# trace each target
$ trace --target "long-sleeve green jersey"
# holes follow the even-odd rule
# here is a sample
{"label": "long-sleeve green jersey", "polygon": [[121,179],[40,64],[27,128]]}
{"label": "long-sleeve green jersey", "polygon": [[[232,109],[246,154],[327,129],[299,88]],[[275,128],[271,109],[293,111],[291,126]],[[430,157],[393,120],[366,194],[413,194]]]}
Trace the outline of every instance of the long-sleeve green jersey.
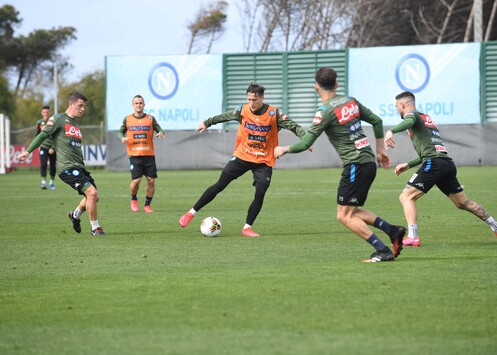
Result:
{"label": "long-sleeve green jersey", "polygon": [[[233,121],[237,121],[240,123],[242,122],[242,118],[241,114],[242,110],[242,106],[240,106],[233,110],[209,118],[203,122],[206,127],[209,127],[216,124],[224,122]],[[276,113],[278,130],[282,129],[286,129],[291,131],[300,138],[304,136],[306,132],[297,123],[292,120],[286,115],[282,113],[277,108]],[[269,106],[267,104],[263,104],[261,108],[253,113],[256,115],[260,115],[264,114],[267,110]]]}
{"label": "long-sleeve green jersey", "polygon": [[324,132],[340,157],[344,165],[352,163],[360,163],[375,162],[375,155],[370,145],[369,141],[362,128],[362,121],[368,122],[373,126],[374,134],[377,139],[383,138],[383,124],[381,118],[376,115],[370,110],[354,98],[341,95],[337,95],[332,98],[328,99],[317,109],[311,126],[300,142],[295,143],[289,147],[289,153],[295,153],[300,152],[309,148],[320,135]]}
{"label": "long-sleeve green jersey", "polygon": [[431,158],[440,158],[451,159],[448,155],[446,147],[444,145],[438,128],[433,121],[430,116],[416,111],[410,111],[403,116],[403,121],[391,129],[392,134],[407,130],[412,142],[413,146],[419,157],[408,162],[409,167],[412,167]]}
{"label": "long-sleeve green jersey", "polygon": [[[48,119],[46,122],[44,119],[39,119],[36,124],[36,135],[38,135],[48,123]],[[47,137],[43,142],[41,145],[42,148],[51,149],[49,148],[54,148],[54,143],[52,138],[51,137]]]}
{"label": "long-sleeve green jersey", "polygon": [[27,149],[29,153],[41,145],[48,136],[53,137],[55,149],[57,153],[58,167],[58,174],[69,168],[76,167],[85,168],[82,150],[82,135],[75,119],[64,113],[62,114],[56,114],[49,119],[46,125],[33,141]]}

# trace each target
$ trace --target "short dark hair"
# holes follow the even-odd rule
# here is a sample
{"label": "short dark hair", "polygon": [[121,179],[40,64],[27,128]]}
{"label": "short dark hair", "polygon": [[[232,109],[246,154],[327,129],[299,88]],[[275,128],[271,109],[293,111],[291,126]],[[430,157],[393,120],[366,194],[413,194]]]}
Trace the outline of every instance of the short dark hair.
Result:
{"label": "short dark hair", "polygon": [[250,93],[254,93],[255,95],[259,97],[263,97],[264,95],[265,87],[261,85],[251,82],[247,89],[246,94]]}
{"label": "short dark hair", "polygon": [[79,92],[75,91],[69,95],[67,100],[68,104],[75,102],[80,99],[86,102],[88,100],[86,96]]}
{"label": "short dark hair", "polygon": [[46,105],[44,105],[43,107],[42,105],[42,110],[48,109],[49,110],[50,110],[50,106]]}
{"label": "short dark hair", "polygon": [[414,104],[415,100],[415,96],[412,92],[408,91],[404,91],[396,96],[395,99],[398,100],[403,99],[407,99],[407,101],[412,101]]}
{"label": "short dark hair", "polygon": [[318,84],[321,87],[326,90],[330,90],[331,91],[335,90],[336,86],[337,73],[336,72],[333,68],[329,67],[323,67],[319,69],[318,69],[315,74],[315,80]]}
{"label": "short dark hair", "polygon": [[140,95],[138,94],[134,96],[132,100],[132,101],[136,98],[140,98],[144,100],[144,98]]}

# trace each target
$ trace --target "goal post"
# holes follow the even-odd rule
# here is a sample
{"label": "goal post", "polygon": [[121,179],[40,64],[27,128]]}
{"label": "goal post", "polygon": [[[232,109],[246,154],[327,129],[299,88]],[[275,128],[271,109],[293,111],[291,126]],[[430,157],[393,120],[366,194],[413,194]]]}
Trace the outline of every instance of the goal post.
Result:
{"label": "goal post", "polygon": [[10,120],[4,114],[0,114],[0,174],[4,174],[10,171],[10,158],[9,154],[10,150]]}

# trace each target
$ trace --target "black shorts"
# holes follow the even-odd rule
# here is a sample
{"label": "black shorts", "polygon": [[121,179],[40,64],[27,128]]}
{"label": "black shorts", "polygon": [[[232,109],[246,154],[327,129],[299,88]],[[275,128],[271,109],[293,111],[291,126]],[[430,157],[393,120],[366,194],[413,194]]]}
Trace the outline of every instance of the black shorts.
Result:
{"label": "black shorts", "polygon": [[157,171],[155,159],[155,156],[129,156],[129,165],[131,173],[131,176],[133,180],[141,178],[143,176],[154,178],[157,178]]}
{"label": "black shorts", "polygon": [[443,158],[433,158],[425,161],[417,171],[412,176],[407,183],[408,185],[413,187],[426,193],[435,185],[446,195],[447,195],[464,191],[457,179],[457,168],[452,160]]}
{"label": "black shorts", "polygon": [[358,164],[354,163],[345,165],[342,173],[337,195],[337,205],[354,206],[364,206],[370,188],[375,178],[377,169],[376,163],[371,162],[369,163]]}
{"label": "black shorts", "polygon": [[74,190],[78,191],[80,195],[84,195],[84,192],[90,184],[97,188],[95,183],[89,172],[82,168],[78,167],[74,167],[65,170],[59,174],[60,179],[65,183],[71,186]]}
{"label": "black shorts", "polygon": [[245,161],[233,156],[225,167],[222,171],[235,177],[235,179],[243,175],[248,171],[252,171],[254,180],[253,185],[257,182],[262,183],[269,185],[271,181],[272,173],[273,168],[263,163],[259,164]]}

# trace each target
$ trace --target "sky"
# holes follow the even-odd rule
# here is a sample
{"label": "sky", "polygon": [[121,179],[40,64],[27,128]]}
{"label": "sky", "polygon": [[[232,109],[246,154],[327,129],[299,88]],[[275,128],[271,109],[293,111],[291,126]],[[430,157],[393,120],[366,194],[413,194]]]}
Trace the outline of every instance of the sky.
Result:
{"label": "sky", "polygon": [[[188,24],[194,20],[200,8],[217,0],[141,0],[137,1],[117,0],[87,0],[81,1],[59,0],[12,0],[0,2],[1,6],[9,4],[14,6],[23,20],[21,26],[15,29],[15,35],[26,35],[36,29],[49,29],[68,26],[76,28],[76,40],[71,41],[61,52],[74,67],[68,79],[75,80],[92,71],[105,69],[105,55],[179,55],[187,53],[189,40]],[[225,34],[214,45],[211,54],[243,52],[243,39],[240,26],[236,26],[239,19],[239,11],[234,0],[228,0],[228,17]]]}

